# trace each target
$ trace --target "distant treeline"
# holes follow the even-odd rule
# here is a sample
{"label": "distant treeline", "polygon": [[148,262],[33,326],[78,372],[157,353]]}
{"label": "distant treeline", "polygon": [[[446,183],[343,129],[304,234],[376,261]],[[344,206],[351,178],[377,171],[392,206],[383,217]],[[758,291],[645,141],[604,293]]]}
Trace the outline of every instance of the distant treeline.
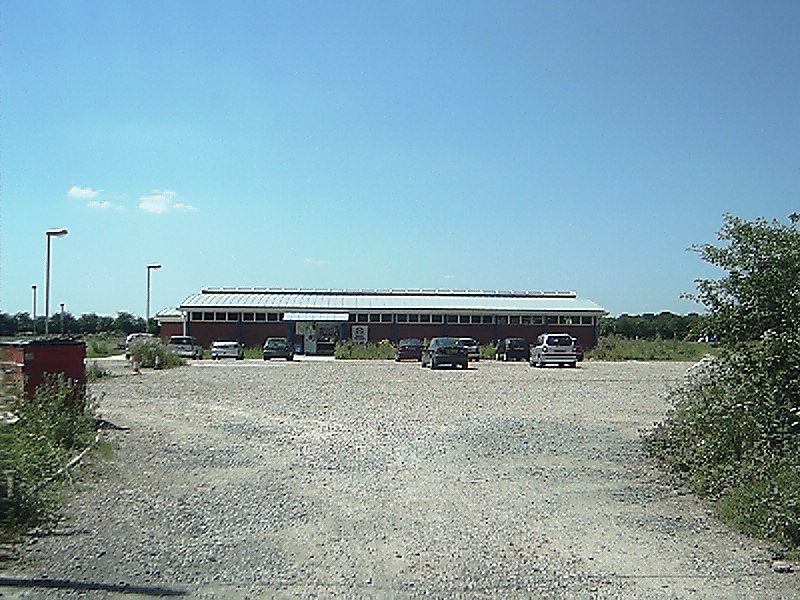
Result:
{"label": "distant treeline", "polygon": [[[48,317],[49,334],[93,334],[97,333],[126,334],[145,331],[145,319],[124,311],[118,312],[116,317],[98,315],[94,313],[86,313],[77,318],[70,313],[65,311],[63,315],[60,311]],[[15,336],[25,334],[43,334],[45,330],[45,319],[43,315],[38,315],[34,321],[28,312],[19,312],[12,315],[0,311],[0,336]],[[150,330],[154,331],[155,323],[151,318]]]}
{"label": "distant treeline", "polygon": [[696,340],[709,334],[705,329],[705,317],[696,313],[691,313],[684,316],[665,311],[658,314],[648,313],[640,315],[631,315],[623,314],[617,317],[607,317],[600,320],[599,325],[599,336],[605,336],[615,335],[630,339],[657,339]]}

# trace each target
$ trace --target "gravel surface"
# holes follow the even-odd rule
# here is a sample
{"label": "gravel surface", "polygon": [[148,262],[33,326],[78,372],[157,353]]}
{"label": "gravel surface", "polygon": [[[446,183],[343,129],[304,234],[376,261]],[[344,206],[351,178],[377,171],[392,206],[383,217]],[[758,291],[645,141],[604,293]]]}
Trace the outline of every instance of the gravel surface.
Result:
{"label": "gravel surface", "polygon": [[683,379],[688,363],[583,363],[576,369],[534,369],[523,363],[478,362],[468,370],[429,370],[412,363],[309,360],[197,362],[183,368],[132,375],[123,363],[106,362],[117,375],[94,385],[103,418],[129,430],[106,429],[102,435],[114,451],[110,459],[96,455],[80,467],[76,496],[56,529],[36,533],[20,544],[18,559],[0,563],[0,595],[4,598],[118,598],[176,596],[210,599],[277,598],[729,598],[733,599],[800,598],[800,574],[793,565],[776,565],[769,546],[733,532],[712,517],[706,504],[670,484],[643,453],[640,434],[665,415],[667,391]]}

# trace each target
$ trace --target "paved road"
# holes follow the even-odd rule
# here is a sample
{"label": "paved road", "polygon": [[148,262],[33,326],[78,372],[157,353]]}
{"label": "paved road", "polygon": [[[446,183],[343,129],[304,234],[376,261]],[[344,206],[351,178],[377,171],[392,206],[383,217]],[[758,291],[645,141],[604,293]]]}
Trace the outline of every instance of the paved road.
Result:
{"label": "paved road", "polygon": [[123,364],[113,368],[117,375],[95,386],[104,418],[130,430],[107,430],[103,435],[115,452],[111,459],[96,458],[81,468],[84,481],[56,529],[40,532],[23,543],[21,560],[2,566],[0,588],[3,598],[121,598],[170,596],[216,598],[800,598],[800,573],[775,573],[769,547],[728,530],[711,516],[706,505],[670,484],[641,451],[640,432],[664,416],[667,391],[682,380],[687,363],[583,363],[578,369],[533,369],[522,363],[481,362],[468,370],[429,371],[411,363],[339,361],[197,362],[185,368],[131,375]]}

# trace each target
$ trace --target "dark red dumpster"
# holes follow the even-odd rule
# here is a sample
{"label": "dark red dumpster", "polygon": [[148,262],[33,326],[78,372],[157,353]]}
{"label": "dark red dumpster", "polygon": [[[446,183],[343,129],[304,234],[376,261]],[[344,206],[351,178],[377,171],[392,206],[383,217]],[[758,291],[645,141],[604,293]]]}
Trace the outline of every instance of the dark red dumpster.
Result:
{"label": "dark red dumpster", "polygon": [[37,340],[4,342],[0,343],[0,365],[3,381],[16,384],[29,398],[33,398],[36,389],[43,381],[46,374],[60,374],[81,384],[85,384],[86,379],[85,370],[86,347],[84,342],[68,338],[51,338]]}

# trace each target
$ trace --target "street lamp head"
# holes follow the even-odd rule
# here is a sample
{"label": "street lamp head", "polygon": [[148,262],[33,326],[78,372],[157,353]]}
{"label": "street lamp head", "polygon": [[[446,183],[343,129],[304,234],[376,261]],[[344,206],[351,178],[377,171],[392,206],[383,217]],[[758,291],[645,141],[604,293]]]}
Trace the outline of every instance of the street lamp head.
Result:
{"label": "street lamp head", "polygon": [[160,264],[154,263],[146,265],[147,269],[158,269],[162,268],[162,265]]}
{"label": "street lamp head", "polygon": [[58,229],[50,229],[45,232],[47,236],[52,237],[63,237],[68,234],[68,230],[64,228]]}

